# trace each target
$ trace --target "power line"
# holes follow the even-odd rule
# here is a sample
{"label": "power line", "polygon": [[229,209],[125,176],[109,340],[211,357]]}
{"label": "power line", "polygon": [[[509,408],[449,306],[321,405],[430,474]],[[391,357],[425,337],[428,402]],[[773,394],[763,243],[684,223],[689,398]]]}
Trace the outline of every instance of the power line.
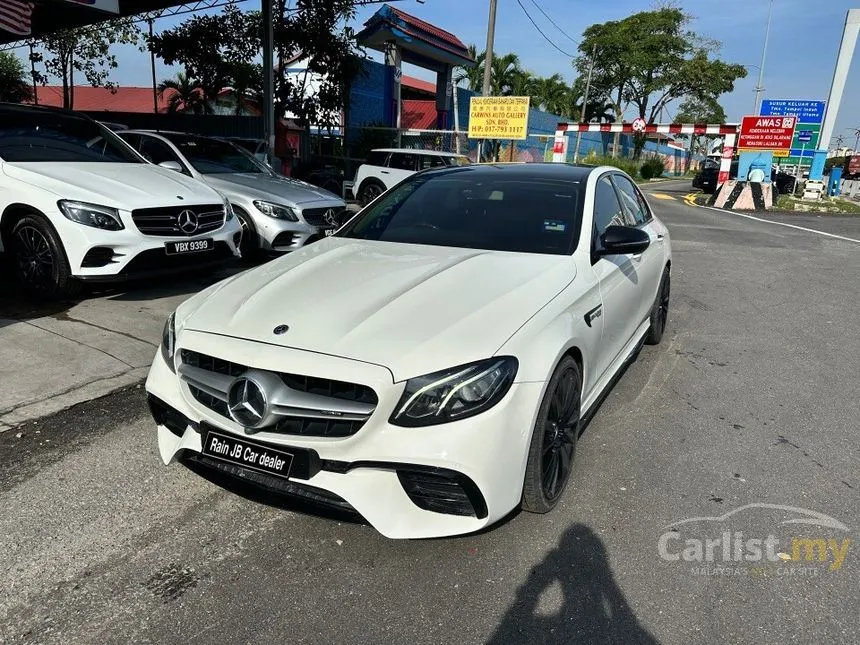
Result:
{"label": "power line", "polygon": [[536,29],[551,46],[567,57],[573,59],[575,56],[566,52],[556,45],[541,29],[530,15],[520,0],[516,0],[518,4],[528,19]]}
{"label": "power line", "polygon": [[536,0],[530,0],[535,6],[553,26],[569,40],[578,46],[580,44],[563,30],[559,26],[544,10],[537,2]]}

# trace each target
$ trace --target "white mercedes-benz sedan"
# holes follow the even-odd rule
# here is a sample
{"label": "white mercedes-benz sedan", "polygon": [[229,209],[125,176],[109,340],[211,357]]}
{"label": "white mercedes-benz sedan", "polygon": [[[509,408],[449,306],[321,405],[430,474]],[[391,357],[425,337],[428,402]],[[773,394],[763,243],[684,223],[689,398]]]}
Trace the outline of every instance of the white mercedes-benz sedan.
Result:
{"label": "white mercedes-benz sedan", "polygon": [[671,255],[669,235],[629,176],[613,168],[542,164],[448,166],[415,174],[376,199],[327,239],[210,287],[182,304],[169,318],[146,385],[163,462],[178,461],[221,478],[238,479],[266,491],[357,513],[384,535],[394,538],[436,537],[471,532],[494,523],[518,507],[541,514],[553,509],[570,478],[580,428],[614,378],[644,343],[658,344],[663,334],[669,302]]}

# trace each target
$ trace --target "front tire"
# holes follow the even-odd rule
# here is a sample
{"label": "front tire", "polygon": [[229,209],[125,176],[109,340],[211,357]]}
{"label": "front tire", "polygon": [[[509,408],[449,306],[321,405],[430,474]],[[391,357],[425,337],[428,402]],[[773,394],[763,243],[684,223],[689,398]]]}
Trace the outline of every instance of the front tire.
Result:
{"label": "front tire", "polygon": [[568,356],[563,359],[553,373],[538,411],[537,420],[533,430],[525,476],[521,507],[526,511],[536,513],[547,513],[556,506],[569,480],[576,451],[576,445],[581,427],[581,392],[582,384],[581,369],[575,360]]}
{"label": "front tire", "polygon": [[7,240],[11,253],[14,273],[17,279],[27,291],[38,297],[46,299],[55,299],[72,297],[80,291],[81,283],[73,277],[62,244],[52,226],[41,216],[33,214],[23,216],[14,223],[9,231]]}
{"label": "front tire", "polygon": [[645,338],[645,343],[651,345],[656,345],[660,343],[664,332],[667,319],[670,299],[670,275],[669,268],[665,267],[657,294],[650,316],[650,326]]}
{"label": "front tire", "polygon": [[377,180],[366,180],[362,185],[360,189],[358,198],[361,206],[365,206],[375,199],[385,191],[385,187]]}
{"label": "front tire", "polygon": [[239,249],[244,263],[253,263],[257,261],[261,254],[257,232],[253,222],[249,214],[242,209],[235,206],[233,206],[234,213],[240,223],[242,234]]}

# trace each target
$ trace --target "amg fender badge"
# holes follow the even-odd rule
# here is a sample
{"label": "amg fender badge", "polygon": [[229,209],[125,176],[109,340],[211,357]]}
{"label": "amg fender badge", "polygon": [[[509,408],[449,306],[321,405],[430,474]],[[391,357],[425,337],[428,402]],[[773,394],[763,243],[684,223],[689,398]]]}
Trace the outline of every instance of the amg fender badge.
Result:
{"label": "amg fender badge", "polygon": [[592,327],[592,323],[595,319],[600,317],[602,313],[602,305],[597,306],[585,314],[584,317],[585,322],[588,327]]}

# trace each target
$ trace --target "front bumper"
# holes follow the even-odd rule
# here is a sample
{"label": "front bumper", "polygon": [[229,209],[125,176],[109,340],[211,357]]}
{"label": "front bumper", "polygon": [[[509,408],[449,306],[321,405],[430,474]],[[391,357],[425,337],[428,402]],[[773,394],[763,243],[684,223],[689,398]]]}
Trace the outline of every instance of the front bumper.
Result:
{"label": "front bumper", "polygon": [[325,203],[321,206],[315,202],[303,205],[307,207],[302,210],[302,218],[298,221],[292,221],[270,217],[259,212],[251,202],[238,204],[252,219],[256,230],[259,247],[263,250],[272,253],[285,253],[297,250],[307,244],[325,237],[326,230],[337,228],[326,224],[316,217],[311,221],[305,219],[304,210],[316,211],[329,208],[339,212],[346,209],[346,204],[341,202],[329,204]]}
{"label": "front bumper", "polygon": [[[110,282],[204,267],[220,263],[239,256],[238,245],[241,238],[241,228],[236,218],[226,221],[219,229],[190,237],[143,235],[130,222],[130,218],[123,217],[126,228],[118,231],[109,231],[76,224],[57,213],[51,219],[61,238],[72,273],[78,279],[97,282]],[[214,250],[178,255],[168,255],[165,250],[165,243],[179,241],[191,241],[210,238],[214,241]]]}
{"label": "front bumper", "polygon": [[[406,385],[393,383],[390,372],[383,367],[307,352],[187,331],[180,333],[179,346],[245,363],[260,369],[278,371],[279,366],[289,365],[290,372],[365,384],[373,388],[380,399],[374,412],[358,433],[342,438],[287,435],[264,431],[249,435],[239,426],[199,403],[158,354],[146,382],[147,393],[179,414],[180,422],[158,424],[158,447],[163,463],[200,461],[203,436],[207,428],[289,452],[290,448],[313,452],[319,460],[318,468],[312,468],[307,478],[290,477],[288,482],[301,492],[328,495],[335,506],[340,499],[384,535],[391,538],[429,538],[474,532],[499,520],[519,505],[531,432],[544,383],[515,383],[504,399],[489,411],[459,422],[425,428],[403,428],[387,422]],[[418,471],[457,479],[475,507],[473,516],[456,515],[421,508],[407,490],[412,485],[403,474]]]}

